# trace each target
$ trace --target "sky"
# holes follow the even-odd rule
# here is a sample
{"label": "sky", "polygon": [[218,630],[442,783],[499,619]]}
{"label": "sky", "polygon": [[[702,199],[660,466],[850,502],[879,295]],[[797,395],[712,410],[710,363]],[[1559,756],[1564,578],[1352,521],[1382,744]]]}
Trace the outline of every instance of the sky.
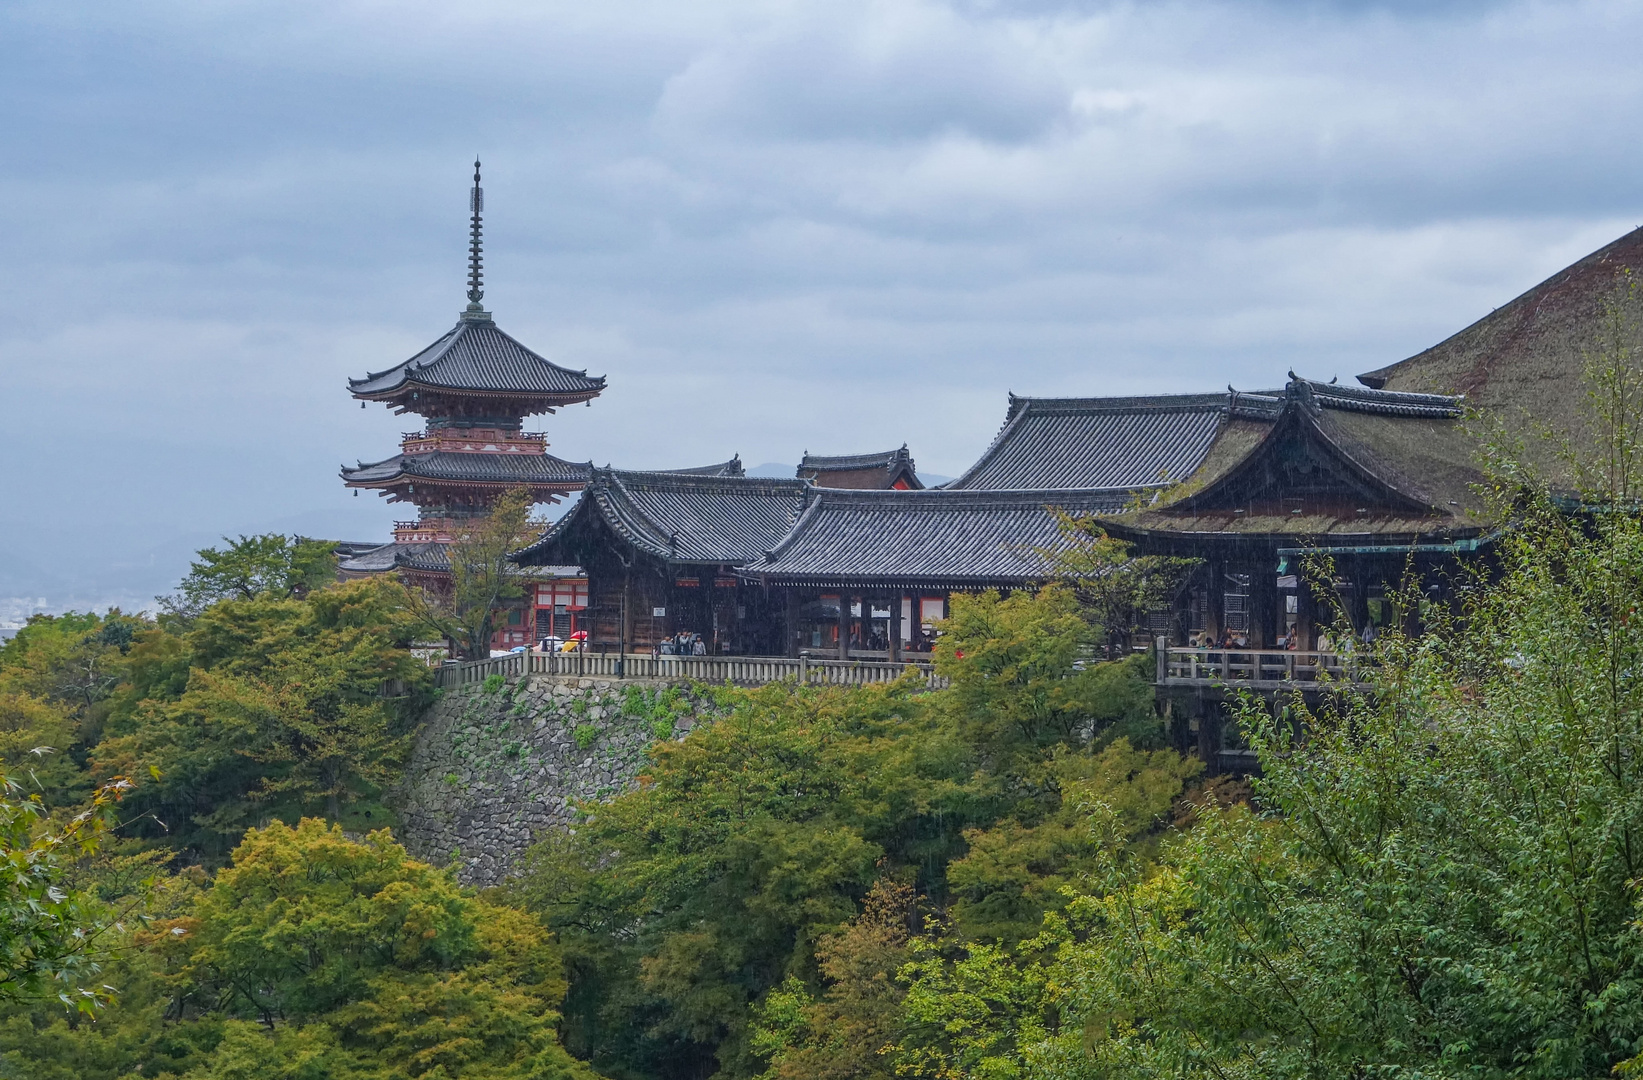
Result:
{"label": "sky", "polygon": [[449,329],[464,303],[467,188],[476,154],[485,162],[487,306],[504,329],[557,363],[609,377],[601,399],[536,421],[561,457],[634,467],[691,466],[739,455],[748,465],[909,445],[921,471],[956,476],[986,447],[1003,418],[1007,395],[1103,395],[1277,386],[1288,372],[1345,380],[1433,345],[1572,261],[1643,222],[1643,2],[1095,2],[932,0],[506,2],[6,0],[0,27],[0,604],[138,606],[176,581],[193,550],[221,536],[272,530],[343,539],[380,539],[409,508],[343,489],[338,466],[390,456],[416,420],[350,400],[345,379],[399,363]]}

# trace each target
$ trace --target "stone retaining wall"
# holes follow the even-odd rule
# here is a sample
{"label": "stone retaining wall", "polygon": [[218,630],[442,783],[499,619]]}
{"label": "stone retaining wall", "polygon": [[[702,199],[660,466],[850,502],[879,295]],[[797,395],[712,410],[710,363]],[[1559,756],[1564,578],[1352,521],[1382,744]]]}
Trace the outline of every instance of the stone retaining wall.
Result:
{"label": "stone retaining wall", "polygon": [[619,680],[534,675],[511,682],[497,676],[486,682],[446,690],[431,708],[419,733],[402,787],[394,800],[401,821],[395,834],[414,856],[439,866],[455,862],[462,882],[484,886],[498,884],[511,874],[525,848],[545,829],[566,827],[574,818],[576,801],[606,799],[629,787],[645,762],[645,749],[660,738],[678,738],[713,711],[712,702],[689,687],[658,680]]}

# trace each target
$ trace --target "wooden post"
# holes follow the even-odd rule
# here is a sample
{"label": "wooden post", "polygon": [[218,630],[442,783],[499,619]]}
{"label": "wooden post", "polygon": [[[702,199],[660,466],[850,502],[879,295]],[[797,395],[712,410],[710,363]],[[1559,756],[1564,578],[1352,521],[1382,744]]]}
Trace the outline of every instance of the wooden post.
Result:
{"label": "wooden post", "polygon": [[850,595],[841,588],[839,597],[838,654],[840,660],[848,660],[850,632]]}
{"label": "wooden post", "polygon": [[624,572],[621,608],[621,622],[619,642],[619,650],[615,673],[618,678],[622,678],[624,674],[625,658],[628,650],[630,613],[629,608],[630,580],[630,573]]}
{"label": "wooden post", "polygon": [[1155,637],[1156,661],[1156,683],[1161,686],[1167,683],[1168,675],[1168,640],[1167,635],[1159,635]]}
{"label": "wooden post", "polygon": [[901,646],[902,612],[903,597],[899,592],[890,596],[890,611],[888,651],[887,656],[890,662],[894,663],[900,661],[902,654]]}

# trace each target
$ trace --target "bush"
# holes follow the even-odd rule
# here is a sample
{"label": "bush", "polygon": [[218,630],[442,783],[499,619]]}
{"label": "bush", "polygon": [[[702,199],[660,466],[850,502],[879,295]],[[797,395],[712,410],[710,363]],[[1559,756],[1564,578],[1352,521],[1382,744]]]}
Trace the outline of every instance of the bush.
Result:
{"label": "bush", "polygon": [[574,730],[573,735],[577,748],[585,750],[591,748],[598,739],[598,730],[593,724],[579,724]]}
{"label": "bush", "polygon": [[488,695],[494,694],[502,689],[505,684],[505,678],[501,673],[496,673],[486,677],[482,684],[482,691]]}

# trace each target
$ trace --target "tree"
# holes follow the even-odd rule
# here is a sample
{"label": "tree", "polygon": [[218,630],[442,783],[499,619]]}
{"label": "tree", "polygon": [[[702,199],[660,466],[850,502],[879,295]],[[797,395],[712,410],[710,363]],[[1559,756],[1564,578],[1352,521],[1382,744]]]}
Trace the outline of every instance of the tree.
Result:
{"label": "tree", "polygon": [[98,787],[88,804],[59,828],[42,824],[44,807],[38,797],[22,797],[19,783],[0,774],[0,922],[0,1001],[53,995],[71,1008],[90,1014],[109,1000],[110,988],[92,984],[101,970],[105,937],[117,914],[66,881],[72,861],[95,852],[105,843],[111,824],[111,811],[132,784],[120,776]]}
{"label": "tree", "polygon": [[526,579],[509,557],[539,535],[544,523],[532,517],[533,498],[527,488],[516,488],[504,493],[485,515],[472,519],[445,550],[450,562],[449,582],[425,583],[407,582],[417,600],[415,611],[425,626],[451,640],[465,660],[488,658],[497,612],[502,602],[523,597]]}
{"label": "tree", "polygon": [[163,610],[185,619],[193,618],[215,602],[228,599],[250,600],[266,594],[279,598],[301,597],[309,591],[336,579],[335,543],[273,533],[248,536],[242,534],[236,541],[223,537],[225,548],[201,548],[175,594],[157,598]]}
{"label": "tree", "polygon": [[565,989],[558,952],[543,929],[521,912],[471,898],[441,872],[410,859],[385,829],[358,843],[344,839],[340,827],[307,818],[296,826],[251,830],[197,907],[193,951],[184,975],[221,1013],[247,1021],[230,1025],[211,1062],[193,1075],[205,1078],[280,1076],[351,1077],[374,1080],[405,1076],[459,1076],[493,1080],[593,1079],[556,1043],[557,1007]]}
{"label": "tree", "polygon": [[[91,755],[99,770],[132,774],[156,767],[161,776],[137,794],[137,803],[158,819],[144,830],[172,829],[175,842],[194,847],[197,854],[221,859],[247,825],[274,813],[294,819],[309,809],[322,810],[334,819],[358,809],[362,825],[371,824],[374,799],[397,775],[413,718],[428,694],[432,675],[408,649],[419,627],[397,582],[374,579],[333,585],[298,600],[262,595],[254,599],[221,601],[201,613],[183,636],[158,633],[140,640],[131,650],[132,689],[109,719],[109,733]],[[383,697],[389,684],[401,688],[401,696]]]}
{"label": "tree", "polygon": [[1051,563],[1053,579],[1076,596],[1081,612],[1090,625],[1093,639],[1103,642],[1126,641],[1146,614],[1168,607],[1200,559],[1132,554],[1133,545],[1110,537],[1093,517],[1077,518],[1058,511],[1062,545],[1046,553]]}

